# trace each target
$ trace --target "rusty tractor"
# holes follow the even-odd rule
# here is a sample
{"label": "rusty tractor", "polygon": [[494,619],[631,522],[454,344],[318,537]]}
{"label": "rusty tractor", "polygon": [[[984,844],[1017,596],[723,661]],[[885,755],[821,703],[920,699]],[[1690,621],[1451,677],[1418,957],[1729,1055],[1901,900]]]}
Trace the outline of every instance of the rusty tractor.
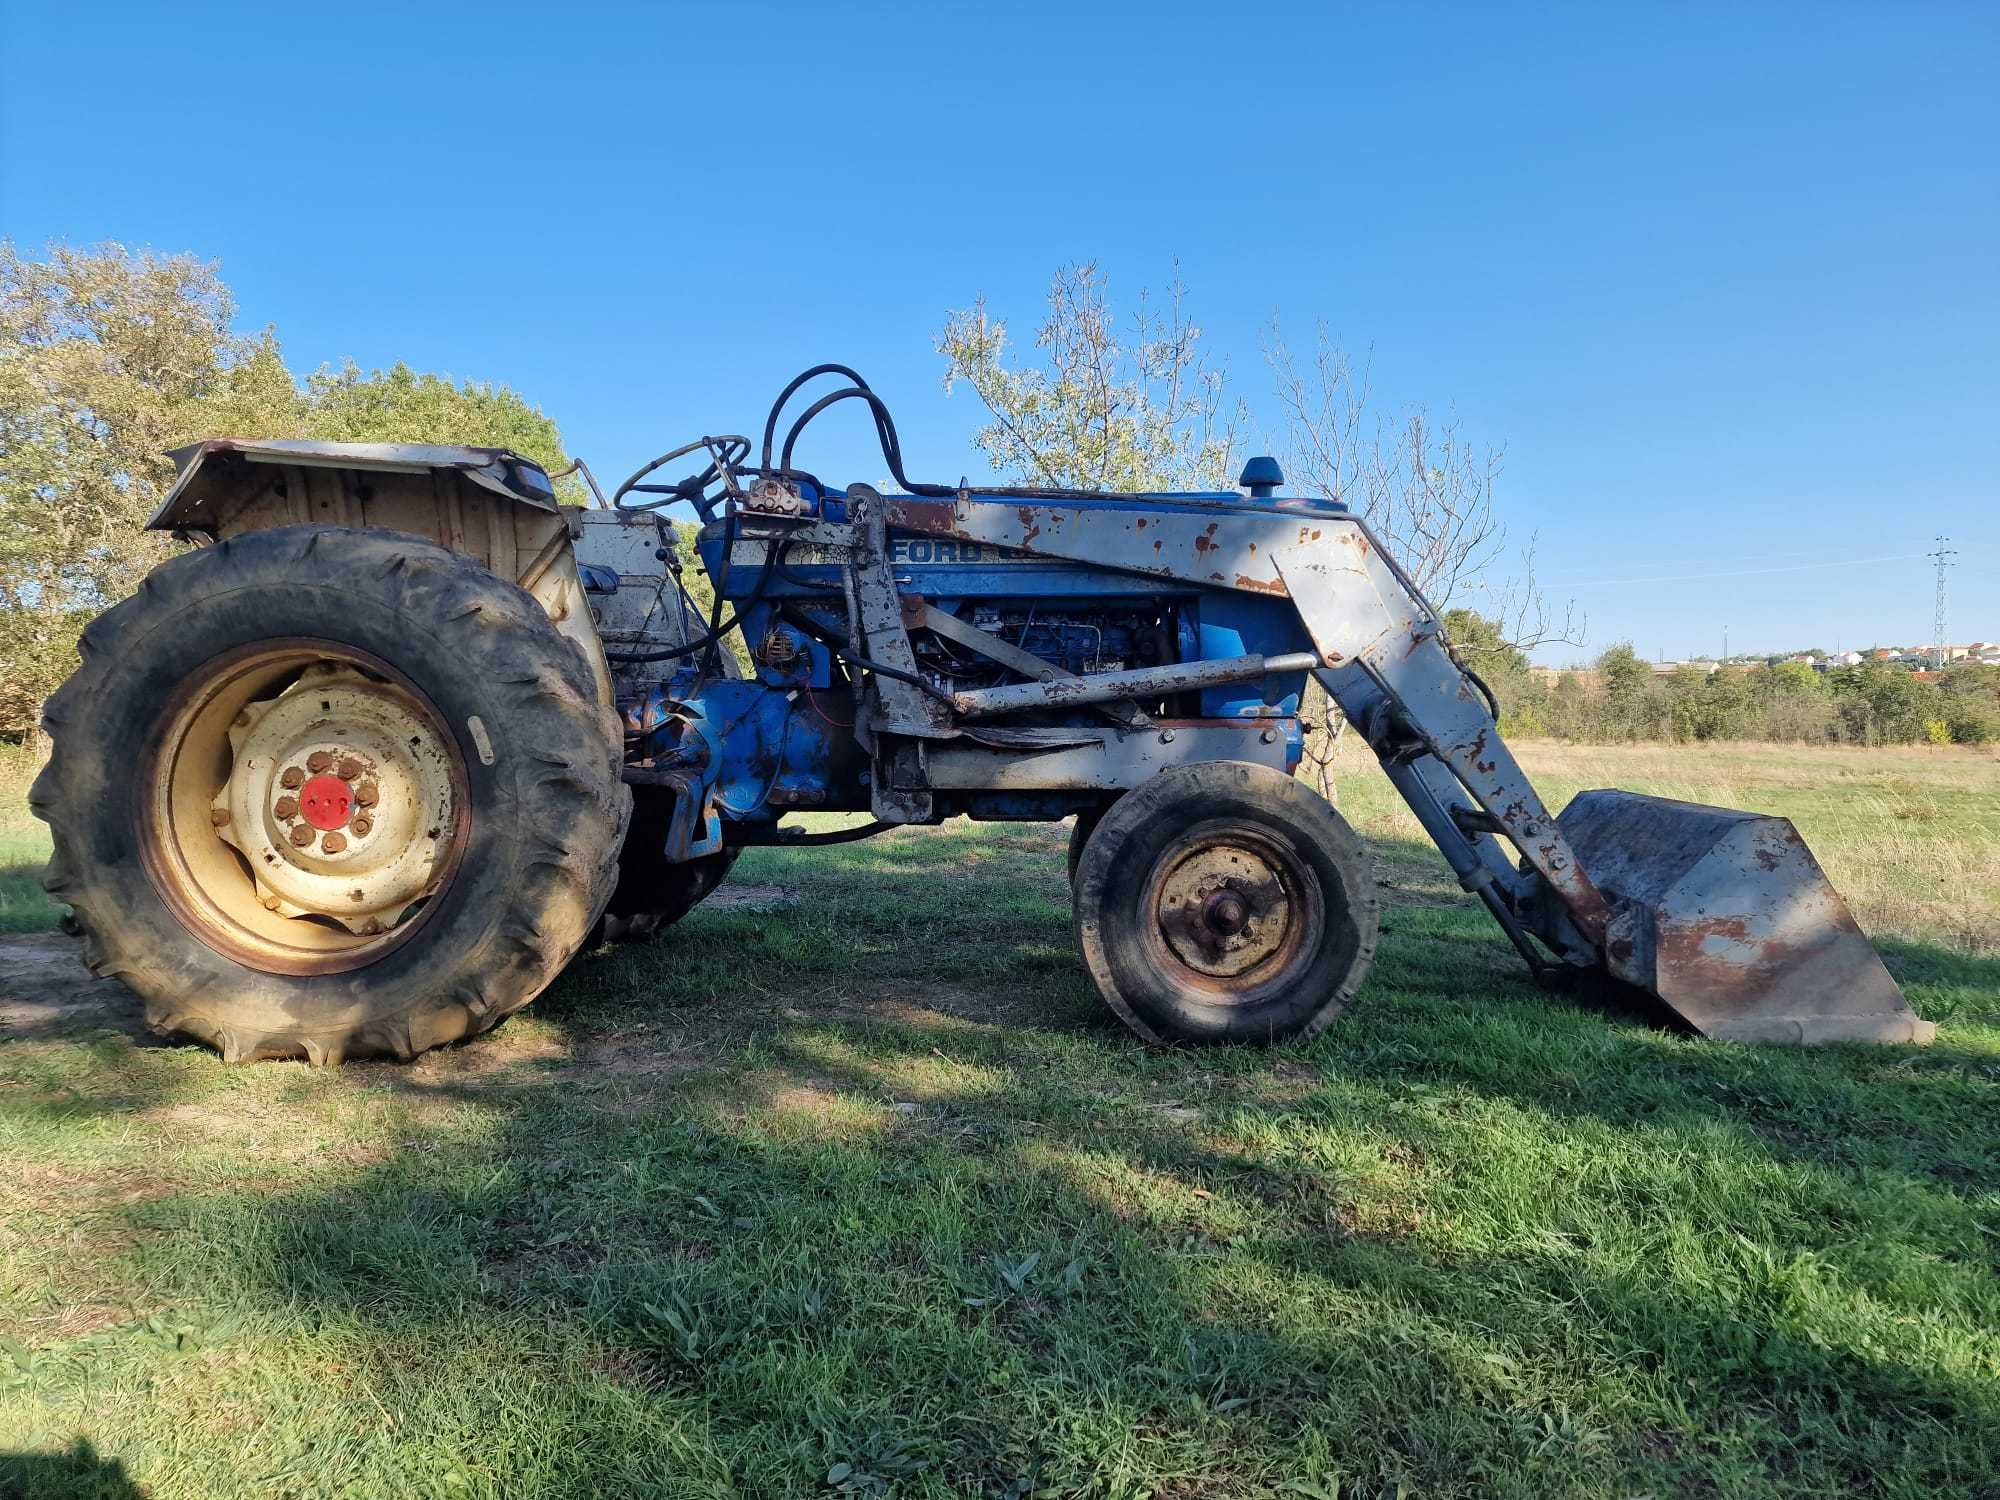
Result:
{"label": "rusty tractor", "polygon": [[[155,1029],[208,1041],[228,1058],[410,1056],[482,1030],[532,1000],[594,936],[652,935],[704,899],[746,846],[826,844],[949,819],[1075,820],[1070,852],[1076,948],[1104,1001],[1150,1042],[1264,1041],[1309,1036],[1336,1018],[1361,986],[1377,942],[1376,888],[1363,846],[1334,808],[1299,780],[1302,693],[1316,679],[1338,704],[1462,882],[1543,980],[1592,976],[1645,993],[1707,1036],[1756,1042],[1925,1042],[1930,1036],[1787,821],[1606,790],[1548,809],[1501,738],[1492,694],[1454,655],[1440,616],[1363,521],[1335,499],[1284,497],[1275,461],[1252,459],[1237,491],[1133,495],[910,482],[888,408],[856,373],[828,364],[783,389],[761,438],[705,437],[652,460],[597,506],[563,507],[548,472],[511,451],[215,439],[178,452],[179,478],[150,524],[196,543],[84,632],[79,670],[45,707],[55,752],[32,797],[55,836],[47,886],[74,910],[89,965],[136,990]],[[806,425],[841,401],[871,415],[894,489],[828,484],[793,460]],[[702,518],[697,547],[715,604],[694,609],[666,507],[685,504]],[[777,445],[777,422],[809,379],[845,382],[806,407]],[[860,827],[800,829],[799,814],[868,813]]]}

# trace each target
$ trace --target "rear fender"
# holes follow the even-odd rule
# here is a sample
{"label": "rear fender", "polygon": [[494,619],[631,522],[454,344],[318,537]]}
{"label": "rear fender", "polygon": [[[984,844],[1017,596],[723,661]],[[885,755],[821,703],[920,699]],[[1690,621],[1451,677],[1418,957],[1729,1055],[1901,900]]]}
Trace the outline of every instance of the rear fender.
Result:
{"label": "rear fender", "polygon": [[613,703],[612,683],[573,553],[576,511],[558,505],[550,478],[536,462],[504,449],[411,444],[377,444],[266,440],[211,439],[172,452],[179,476],[147,528],[221,539],[275,527],[316,522],[355,528],[373,527],[414,534],[471,557],[490,571],[521,586],[536,599],[558,630],[582,648],[605,705]]}

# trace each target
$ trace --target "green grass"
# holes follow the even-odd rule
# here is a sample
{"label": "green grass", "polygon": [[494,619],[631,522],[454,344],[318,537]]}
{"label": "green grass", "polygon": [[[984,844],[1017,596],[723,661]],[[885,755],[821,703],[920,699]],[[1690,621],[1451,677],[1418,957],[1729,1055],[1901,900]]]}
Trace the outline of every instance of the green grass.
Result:
{"label": "green grass", "polygon": [[[1106,1017],[1070,953],[1060,829],[949,826],[824,852],[746,854],[733,879],[784,886],[797,900],[778,912],[699,910],[655,948],[591,956],[497,1034],[408,1066],[226,1068],[201,1049],[138,1044],[120,1029],[18,1037],[0,1051],[0,1443],[0,1493],[177,1496],[1824,1496],[2000,1494],[2000,930],[1986,889],[1939,895],[1936,868],[1974,881],[2000,848],[2000,767],[1972,757],[1792,759],[1528,748],[1556,800],[1578,783],[1622,782],[1746,803],[1785,799],[1941,1037],[1931,1050],[1768,1051],[1689,1041],[1541,996],[1372,776],[1350,775],[1342,796],[1388,881],[1380,962],[1359,1009],[1307,1048],[1149,1052]],[[1872,845],[1856,810],[1870,797],[1914,814]]]}
{"label": "green grass", "polygon": [[49,848],[46,827],[26,810],[26,789],[36,769],[28,752],[18,747],[0,745],[0,934],[32,932],[54,928],[62,910],[48,899],[39,882]]}

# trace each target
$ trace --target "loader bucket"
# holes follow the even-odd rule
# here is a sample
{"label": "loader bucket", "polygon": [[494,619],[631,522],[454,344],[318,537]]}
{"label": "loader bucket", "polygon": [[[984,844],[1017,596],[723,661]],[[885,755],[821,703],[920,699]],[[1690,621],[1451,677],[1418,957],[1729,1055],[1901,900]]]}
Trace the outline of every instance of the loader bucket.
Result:
{"label": "loader bucket", "polygon": [[1930,1043],[1935,1025],[1918,1018],[1788,819],[1611,790],[1579,793],[1557,819],[1581,867],[1607,899],[1611,913],[1605,936],[1606,967],[1614,977],[1650,992],[1701,1033],[1718,1039],[1810,1045],[1828,1042]]}

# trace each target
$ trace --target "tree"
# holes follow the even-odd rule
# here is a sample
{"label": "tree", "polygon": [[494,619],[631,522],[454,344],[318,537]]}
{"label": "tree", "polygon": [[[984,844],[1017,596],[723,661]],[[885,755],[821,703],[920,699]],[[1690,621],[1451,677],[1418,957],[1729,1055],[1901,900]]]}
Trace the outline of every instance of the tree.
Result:
{"label": "tree", "polygon": [[1049,287],[1046,312],[1034,340],[1041,367],[1009,364],[1008,323],[989,316],[983,299],[950,314],[935,343],[947,362],[944,384],[948,393],[963,380],[994,419],[974,435],[998,473],[1026,483],[1059,488],[1122,491],[1223,488],[1233,482],[1234,424],[1223,407],[1224,375],[1209,366],[1200,347],[1201,329],[1185,317],[1183,288],[1177,280],[1158,310],[1143,291],[1125,333],[1109,305],[1106,279],[1093,261],[1059,268]]}
{"label": "tree", "polygon": [[565,464],[555,424],[511,390],[416,373],[403,365],[365,376],[350,364],[316,374],[304,390],[286,367],[273,330],[247,336],[234,331],[236,305],[213,262],[108,244],[90,249],[54,247],[38,262],[0,241],[0,667],[0,734],[23,734],[37,723],[40,702],[74,668],[74,640],[90,617],[126,595],[175,544],[142,528],[174,479],[168,450],[208,436],[313,437],[376,441],[413,440],[509,446],[558,468]]}
{"label": "tree", "polygon": [[108,244],[90,250],[57,248],[43,261],[24,260],[10,243],[0,242],[0,643],[7,670],[0,692],[0,728],[34,725],[40,701],[71,670],[75,637],[88,617],[120,598],[169,550],[167,542],[141,529],[174,477],[167,450],[214,431],[288,431],[296,426],[298,395],[270,330],[252,338],[233,332],[234,303],[211,263]]}
{"label": "tree", "polygon": [[1646,702],[1653,680],[1652,668],[1637,655],[1630,641],[1613,644],[1597,658],[1596,666],[1603,679],[1606,711],[1613,732],[1623,738],[1636,738],[1644,735],[1647,719]]}
{"label": "tree", "polygon": [[[1228,487],[1234,480],[1237,429],[1248,418],[1242,405],[1228,403],[1224,373],[1207,362],[1178,281],[1158,310],[1142,292],[1136,314],[1123,334],[1094,261],[1058,270],[1034,341],[1039,365],[1009,361],[1008,324],[989,315],[983,300],[950,315],[937,340],[948,391],[965,381],[993,418],[974,437],[999,473],[1039,486],[1121,491]],[[1346,360],[1322,335],[1314,368],[1302,375],[1275,332],[1267,351],[1289,427],[1288,465],[1297,488],[1345,500],[1381,534],[1436,607],[1449,613],[1498,561],[1506,538],[1493,505],[1500,454],[1466,443],[1455,423],[1436,427],[1420,409],[1387,428],[1368,411],[1366,381],[1352,379]],[[1545,640],[1579,638],[1581,626],[1571,618],[1552,628],[1531,581],[1490,594],[1480,618],[1495,621],[1494,639],[1517,651]],[[1316,680],[1309,684],[1301,714],[1319,734],[1308,741],[1307,771],[1330,795],[1329,755],[1342,721]],[[1532,580],[1532,544],[1523,557],[1523,577]]]}
{"label": "tree", "polygon": [[1696,696],[1695,737],[1702,740],[1742,739],[1748,731],[1757,707],[1745,671],[1726,667],[1710,674]]}
{"label": "tree", "polygon": [[1468,442],[1456,420],[1436,424],[1420,406],[1386,422],[1371,404],[1370,376],[1320,327],[1309,364],[1303,366],[1275,327],[1267,340],[1266,354],[1287,419],[1288,465],[1294,481],[1310,492],[1342,499],[1387,541],[1394,556],[1438,609],[1448,612],[1469,588],[1485,590],[1484,616],[1496,621],[1505,640],[1519,651],[1557,642],[1581,643],[1584,625],[1571,606],[1556,620],[1534,580],[1534,538],[1523,549],[1512,576],[1496,591],[1483,583],[1503,557],[1508,533],[1494,505],[1504,452]]}
{"label": "tree", "polygon": [[[400,361],[387,370],[364,373],[350,359],[337,367],[323,367],[306,381],[305,426],[310,437],[334,441],[416,442],[509,448],[540,463],[553,474],[569,466],[556,423],[507,386],[454,380],[434,374],[418,373]],[[582,499],[580,487],[571,498]]]}
{"label": "tree", "polygon": [[1804,663],[1783,659],[1755,676],[1762,696],[1771,699],[1819,699],[1825,695],[1825,684],[1821,673]]}

